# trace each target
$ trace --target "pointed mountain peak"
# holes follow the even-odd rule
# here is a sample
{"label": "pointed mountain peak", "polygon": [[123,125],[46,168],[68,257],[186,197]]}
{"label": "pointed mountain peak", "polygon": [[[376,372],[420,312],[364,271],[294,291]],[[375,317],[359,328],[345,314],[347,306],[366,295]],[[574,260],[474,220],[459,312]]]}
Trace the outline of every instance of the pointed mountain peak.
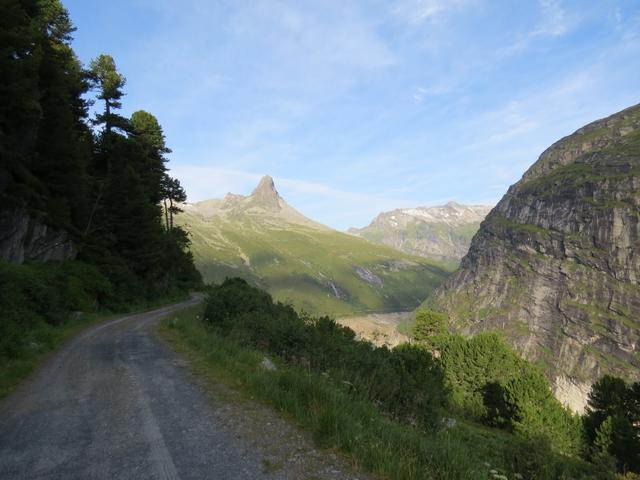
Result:
{"label": "pointed mountain peak", "polygon": [[275,187],[274,181],[272,177],[268,175],[264,175],[261,179],[259,183],[252,193],[253,196],[258,195],[265,195],[265,194],[274,196],[278,196],[278,193]]}
{"label": "pointed mountain peak", "polygon": [[261,206],[276,210],[280,209],[279,201],[280,197],[277,191],[272,177],[267,175],[262,178],[257,186],[252,192],[251,197],[253,201]]}

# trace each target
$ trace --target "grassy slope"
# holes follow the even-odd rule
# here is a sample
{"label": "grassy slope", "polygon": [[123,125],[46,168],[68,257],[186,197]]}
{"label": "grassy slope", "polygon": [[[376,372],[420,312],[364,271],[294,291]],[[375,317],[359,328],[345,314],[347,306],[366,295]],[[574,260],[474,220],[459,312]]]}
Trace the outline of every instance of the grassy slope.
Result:
{"label": "grassy slope", "polygon": [[[275,359],[278,369],[270,372],[260,367],[264,354],[238,345],[230,339],[219,336],[201,323],[202,305],[172,315],[164,319],[159,328],[160,334],[186,356],[197,373],[205,376],[209,382],[220,382],[273,406],[287,417],[312,432],[317,443],[322,447],[338,449],[347,454],[358,468],[378,474],[383,478],[408,480],[429,479],[477,479],[518,478],[542,480],[560,479],[601,479],[612,478],[581,461],[551,453],[539,442],[526,442],[505,432],[459,421],[455,427],[431,433],[426,433],[387,418],[371,403],[353,398],[327,378],[289,366]],[[518,477],[513,473],[529,470],[533,464],[537,466],[535,474]]]}
{"label": "grassy slope", "polygon": [[[450,266],[431,260],[402,253],[390,248],[373,244],[359,238],[332,230],[322,230],[300,225],[288,225],[284,228],[269,226],[247,219],[232,222],[216,219],[205,219],[186,213],[180,216],[180,222],[191,232],[192,248],[197,266],[206,281],[220,282],[226,277],[239,276],[269,291],[276,300],[291,302],[295,307],[317,314],[349,315],[356,313],[412,310],[436,287],[440,285],[450,270]],[[368,269],[383,281],[383,287],[368,284],[357,275],[353,265]],[[330,283],[334,284],[343,298],[336,297]],[[404,266],[393,268],[399,262]]]}

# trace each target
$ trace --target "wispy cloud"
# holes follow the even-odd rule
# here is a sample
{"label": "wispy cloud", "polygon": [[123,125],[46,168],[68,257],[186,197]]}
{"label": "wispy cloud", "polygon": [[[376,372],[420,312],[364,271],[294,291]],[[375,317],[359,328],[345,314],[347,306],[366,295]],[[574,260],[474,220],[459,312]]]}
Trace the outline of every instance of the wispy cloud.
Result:
{"label": "wispy cloud", "polygon": [[412,97],[416,103],[422,103],[427,97],[434,96],[438,96],[446,94],[451,92],[453,86],[437,85],[439,86],[425,87],[421,86],[414,89]]}
{"label": "wispy cloud", "polygon": [[[372,194],[338,189],[325,184],[292,178],[275,176],[274,181],[279,192],[292,206],[309,215],[315,220],[344,228],[351,225],[354,212],[358,212],[359,218],[372,219],[378,212],[405,206],[412,206],[413,202],[398,196],[382,194]],[[180,179],[183,184],[188,187],[189,195],[188,201],[192,203],[208,199],[221,198],[228,193],[249,194],[265,173],[201,166],[192,166],[184,165],[173,167],[170,173]],[[320,209],[324,211],[323,215],[313,215]],[[348,210],[343,208],[348,204]]]}
{"label": "wispy cloud", "polygon": [[[561,123],[571,125],[575,118],[584,116],[569,107],[579,102],[588,92],[592,91],[594,84],[599,81],[600,73],[595,65],[586,70],[574,73],[558,80],[550,85],[533,90],[519,98],[511,100],[503,105],[475,115],[469,122],[469,130],[475,132],[476,141],[467,143],[462,149],[469,151],[481,151],[491,147],[515,141],[532,135],[536,130],[545,131]],[[535,159],[531,157],[530,162]]]}
{"label": "wispy cloud", "polygon": [[393,14],[410,25],[417,26],[422,24],[427,21],[436,19],[449,12],[457,10],[469,4],[470,0],[397,0],[392,7]]}
{"label": "wispy cloud", "polygon": [[500,56],[508,56],[521,53],[531,46],[536,39],[554,38],[558,38],[568,34],[578,26],[581,20],[579,12],[570,12],[561,5],[560,0],[538,0],[538,21],[532,28],[525,33],[518,33],[514,41],[509,45],[500,49]]}
{"label": "wispy cloud", "polygon": [[555,37],[565,35],[576,23],[578,18],[574,15],[569,15],[565,9],[561,5],[559,0],[539,0],[540,14],[541,20],[535,29],[530,32],[529,36],[533,37],[540,36],[548,36]]}
{"label": "wispy cloud", "polygon": [[[310,217],[339,228],[366,223],[380,210],[450,200],[477,202],[500,196],[549,144],[585,123],[639,101],[640,13],[632,0],[589,2],[572,0],[394,0],[390,2],[362,0],[254,0],[250,2],[197,0],[114,0],[110,2],[65,1],[77,26],[78,50],[84,62],[102,52],[109,37],[123,40],[110,46],[120,68],[128,78],[125,114],[141,107],[155,113],[164,128],[171,154],[173,173],[183,181],[192,200],[223,196],[228,191],[248,194],[263,174],[272,174],[289,202]],[[102,22],[114,7],[123,14],[118,22]]]}

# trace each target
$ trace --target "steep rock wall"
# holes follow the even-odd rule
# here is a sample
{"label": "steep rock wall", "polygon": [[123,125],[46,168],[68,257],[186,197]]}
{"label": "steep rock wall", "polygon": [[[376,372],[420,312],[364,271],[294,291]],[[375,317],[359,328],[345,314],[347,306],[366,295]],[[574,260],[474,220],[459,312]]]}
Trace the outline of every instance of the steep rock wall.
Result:
{"label": "steep rock wall", "polygon": [[459,268],[432,300],[436,307],[448,311],[454,329],[467,334],[485,331],[501,331],[514,347],[527,358],[538,363],[550,378],[557,397],[576,411],[583,410],[591,383],[607,372],[636,381],[640,372],[640,287],[638,283],[640,276],[640,106],[635,106],[584,127],[550,147],[507,193],[482,224]]}
{"label": "steep rock wall", "polygon": [[29,215],[27,211],[21,208],[12,208],[0,211],[0,259],[12,263],[22,263],[26,261],[38,261],[42,262],[67,260],[75,258],[76,252],[66,232],[54,229],[47,225],[43,219]]}

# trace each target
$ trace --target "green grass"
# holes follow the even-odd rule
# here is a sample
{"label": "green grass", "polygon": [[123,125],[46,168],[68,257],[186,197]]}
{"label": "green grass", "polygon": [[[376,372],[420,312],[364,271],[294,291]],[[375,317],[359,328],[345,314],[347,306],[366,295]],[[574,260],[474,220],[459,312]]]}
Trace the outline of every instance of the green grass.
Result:
{"label": "green grass", "polygon": [[413,337],[413,330],[415,326],[416,322],[415,318],[413,315],[409,318],[401,321],[396,328],[398,332],[411,338]]}
{"label": "green grass", "polygon": [[45,362],[49,355],[88,327],[107,321],[127,313],[138,313],[153,309],[163,305],[177,302],[186,298],[185,296],[175,296],[154,301],[133,305],[124,312],[115,313],[111,312],[104,312],[87,314],[75,319],[69,319],[59,325],[54,326],[46,323],[42,323],[24,334],[30,338],[27,348],[21,350],[10,358],[0,358],[0,399],[5,397],[12,393],[19,384],[26,378],[39,366]]}
{"label": "green grass", "polygon": [[541,480],[579,478],[605,479],[610,477],[594,472],[592,467],[578,460],[553,454],[539,442],[526,442],[507,433],[458,420],[455,426],[429,433],[392,420],[384,415],[372,404],[352,396],[325,376],[313,374],[272,358],[279,368],[275,371],[268,371],[259,367],[265,353],[241,347],[236,343],[215,333],[201,322],[202,307],[197,307],[166,317],[158,327],[161,335],[187,357],[195,371],[211,382],[224,384],[274,407],[286,417],[311,432],[318,445],[325,448],[340,450],[360,469],[388,479],[414,480],[423,479],[491,479],[490,469],[495,469],[511,478],[516,478],[513,474],[522,472],[525,479]]}
{"label": "green grass", "polygon": [[[227,277],[241,277],[254,285],[267,290],[276,300],[290,303],[296,308],[314,314],[348,315],[375,312],[407,311],[417,307],[432,290],[439,286],[453,269],[451,264],[414,256],[340,232],[295,224],[274,225],[247,218],[233,220],[217,218],[207,219],[185,212],[177,218],[190,233],[195,262],[205,281],[219,283]],[[359,277],[353,265],[367,269],[382,281],[382,285],[371,284]]]}
{"label": "green grass", "polygon": [[511,230],[520,231],[524,231],[533,234],[541,235],[546,236],[552,231],[536,225],[528,224],[524,224],[515,222],[503,216],[497,214],[492,217],[492,221],[496,224],[500,225],[505,228]]}

